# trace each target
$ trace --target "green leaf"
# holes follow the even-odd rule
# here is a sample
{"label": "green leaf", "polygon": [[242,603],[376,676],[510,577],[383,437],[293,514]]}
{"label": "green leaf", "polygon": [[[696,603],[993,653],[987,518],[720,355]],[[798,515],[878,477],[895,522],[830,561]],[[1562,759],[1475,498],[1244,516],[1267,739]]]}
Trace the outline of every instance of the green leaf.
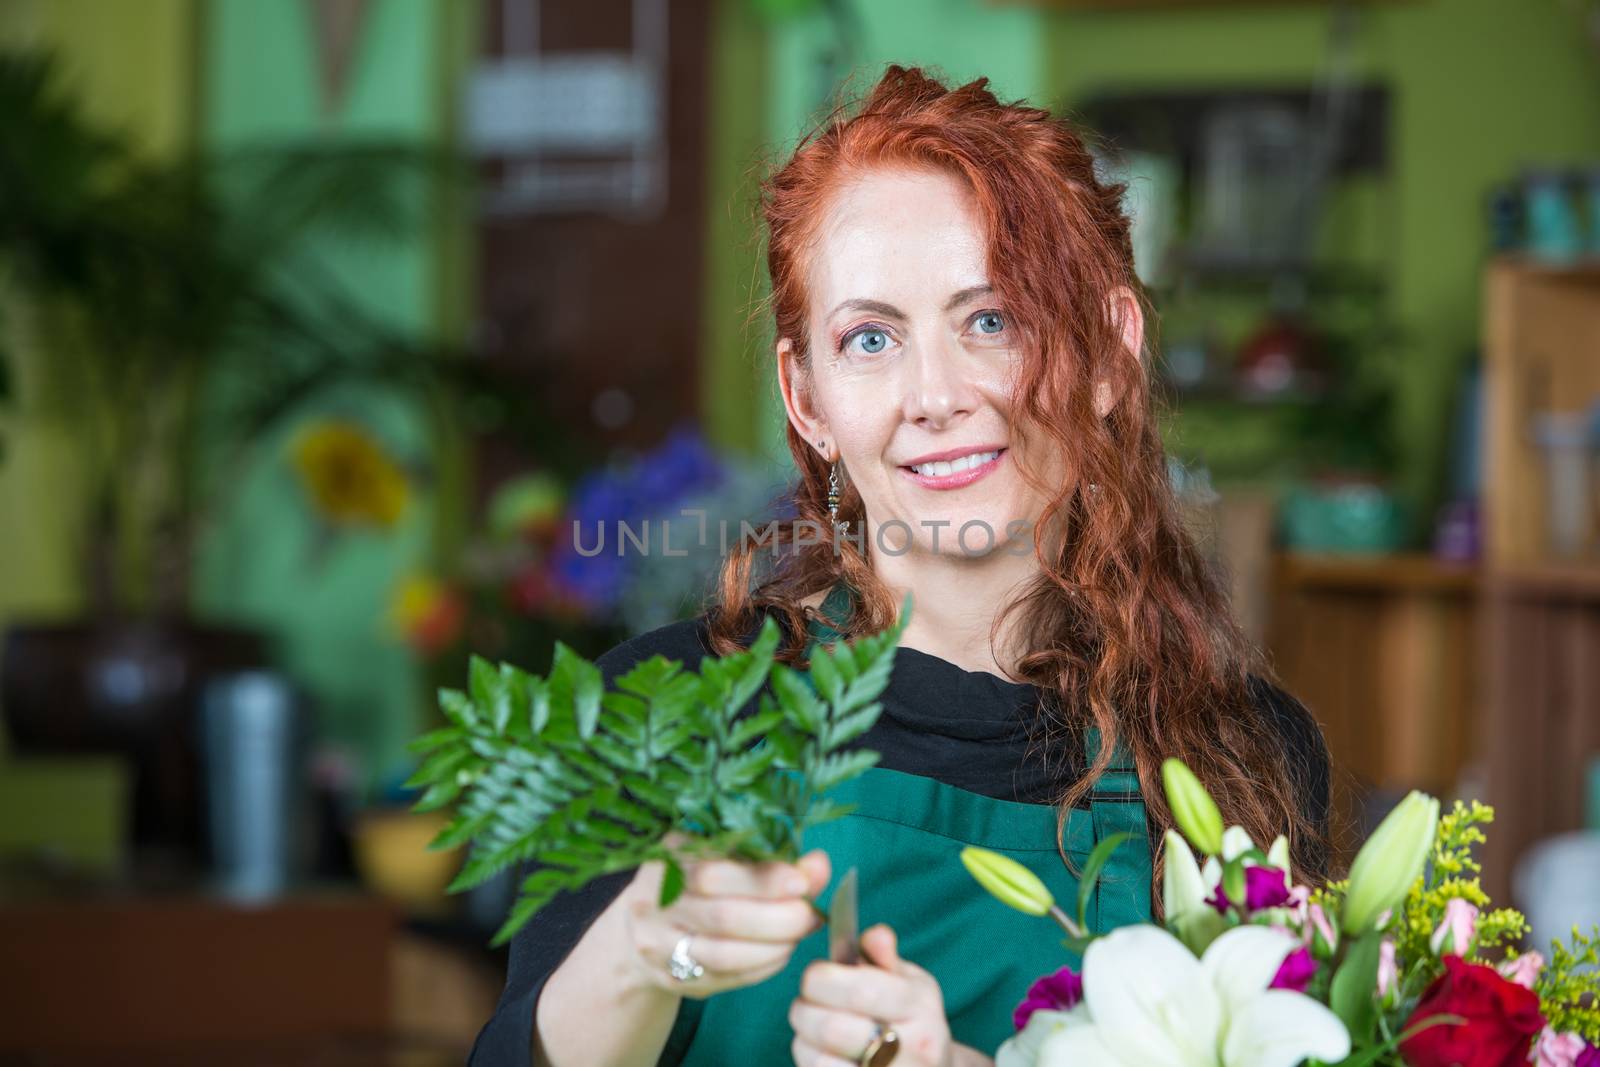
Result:
{"label": "green leaf", "polygon": [[685,874],[674,857],[668,855],[664,861],[664,873],[658,901],[660,907],[665,908],[671,905],[684,891],[686,880]]}
{"label": "green leaf", "polygon": [[1345,1024],[1354,1045],[1361,1046],[1370,1041],[1376,1021],[1376,981],[1380,956],[1381,934],[1372,932],[1355,940],[1350,946],[1345,959],[1334,975],[1329,996],[1329,1006]]}
{"label": "green leaf", "polygon": [[620,711],[604,706],[599,722],[602,729],[608,733],[614,735],[622,743],[642,749],[645,745],[646,731],[642,721],[643,708],[639,708],[637,719],[625,711]]}
{"label": "green leaf", "polygon": [[408,742],[406,746],[408,751],[420,754],[445,745],[455,743],[463,737],[464,731],[459,727],[446,727],[429,732]]}
{"label": "green leaf", "polygon": [[777,752],[777,764],[787,768],[800,769],[805,757],[804,750],[805,740],[791,730],[785,728],[771,731],[764,740]]}
{"label": "green leaf", "polygon": [[607,736],[598,733],[590,738],[590,748],[614,768],[622,772],[643,770],[647,764],[642,751],[619,744]]}
{"label": "green leaf", "polygon": [[772,668],[772,682],[780,707],[791,721],[795,722],[805,733],[816,734],[820,732],[826,719],[826,707],[816,696],[799,673],[782,664],[774,664]]}
{"label": "green leaf", "polygon": [[502,676],[499,670],[484,658],[475,654],[469,657],[469,693],[478,713],[482,715],[489,711],[501,687]]}
{"label": "green leaf", "polygon": [[1118,832],[1104,838],[1098,842],[1085,863],[1079,878],[1077,906],[1077,919],[1079,927],[1087,928],[1087,909],[1102,871],[1116,849],[1134,835],[1127,832]]}
{"label": "green leaf", "polygon": [[552,702],[571,707],[580,737],[588,739],[593,736],[596,728],[604,687],[603,676],[599,670],[563,643],[557,642],[549,681]]}
{"label": "green leaf", "polygon": [[549,683],[545,679],[529,674],[524,685],[526,699],[528,703],[528,718],[531,734],[536,737],[543,734],[549,722],[550,716],[550,698]]}
{"label": "green leaf", "polygon": [[439,706],[448,719],[463,730],[471,730],[477,726],[477,716],[467,695],[460,691],[452,689],[440,689],[438,692]]}
{"label": "green leaf", "polygon": [[453,748],[439,752],[425,760],[418,770],[404,782],[404,788],[416,788],[447,780],[453,780],[456,769],[473,756],[468,748]]}
{"label": "green leaf", "polygon": [[775,750],[762,746],[742,752],[723,761],[716,771],[715,777],[719,788],[727,790],[745,790],[765,772],[776,756]]}
{"label": "green leaf", "polygon": [[766,707],[738,722],[729,735],[729,746],[736,749],[744,748],[752,739],[765,735],[785,720],[783,713],[775,708]]}
{"label": "green leaf", "polygon": [[854,750],[849,752],[830,755],[820,761],[810,783],[813,789],[820,792],[830,789],[845,781],[857,777],[879,761],[879,753],[868,750]]}
{"label": "green leaf", "polygon": [[[814,650],[810,660],[812,678],[818,692],[825,700],[837,705],[840,701],[844,692],[845,680],[841,675],[835,661],[834,656],[819,646],[813,646]],[[850,658],[847,652],[845,658]]]}
{"label": "green leaf", "polygon": [[881,715],[882,707],[880,703],[874,702],[858,710],[843,716],[829,726],[824,746],[827,751],[840,747],[871,729]]}

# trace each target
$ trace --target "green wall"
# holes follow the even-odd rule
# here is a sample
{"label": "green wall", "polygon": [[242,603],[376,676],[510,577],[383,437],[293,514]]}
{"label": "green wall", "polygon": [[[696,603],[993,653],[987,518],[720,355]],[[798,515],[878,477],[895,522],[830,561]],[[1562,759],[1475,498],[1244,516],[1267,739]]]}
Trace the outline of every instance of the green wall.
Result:
{"label": "green wall", "polygon": [[[1462,361],[1479,335],[1479,272],[1486,246],[1485,197],[1491,184],[1512,178],[1522,165],[1600,161],[1600,56],[1582,39],[1576,14],[1559,0],[1419,0],[1360,6],[1355,63],[1361,77],[1386,83],[1391,89],[1392,230],[1380,219],[1383,258],[1390,265],[1393,307],[1405,335],[1396,418],[1404,489],[1422,508],[1424,525],[1441,477],[1446,431]],[[1307,4],[1148,14],[1055,13],[1046,20],[1050,100],[1071,105],[1104,88],[1305,84],[1323,70],[1333,5]]]}
{"label": "green wall", "polygon": [[[201,554],[196,586],[198,606],[205,614],[255,623],[278,635],[283,661],[313,691],[322,735],[358,757],[370,783],[388,780],[404,766],[403,744],[419,728],[421,701],[416,664],[384,623],[392,588],[404,571],[424,564],[432,528],[433,500],[420,484],[398,528],[387,532],[352,531],[327,539],[309,515],[285,457],[295,426],[287,426],[262,443]],[[205,23],[203,139],[217,150],[306,139],[386,138],[425,141],[440,136],[452,122],[439,81],[452,66],[451,6],[432,0],[384,0],[371,4],[340,109],[324,115],[306,4],[252,0],[213,0]],[[412,331],[435,331],[445,316],[441,296],[448,288],[437,230],[424,229],[403,242],[314,249],[368,312]],[[422,417],[401,399],[365,389],[320,397],[303,417],[331,416],[361,421],[402,461],[425,461],[430,447]]]}

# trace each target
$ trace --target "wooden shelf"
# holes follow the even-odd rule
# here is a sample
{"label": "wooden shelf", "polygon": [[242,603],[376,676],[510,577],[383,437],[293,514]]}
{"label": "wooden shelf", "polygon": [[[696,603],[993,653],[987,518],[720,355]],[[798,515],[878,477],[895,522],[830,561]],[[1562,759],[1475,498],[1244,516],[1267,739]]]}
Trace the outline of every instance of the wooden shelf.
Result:
{"label": "wooden shelf", "polygon": [[1525,598],[1537,598],[1545,600],[1580,602],[1600,601],[1600,562],[1590,564],[1578,563],[1541,563],[1514,565],[1493,570],[1486,577],[1489,591]]}
{"label": "wooden shelf", "polygon": [[1464,595],[1475,592],[1479,584],[1480,571],[1476,565],[1442,561],[1425,554],[1343,555],[1292,553],[1279,557],[1280,582],[1285,589],[1319,589],[1333,591],[1457,594]]}

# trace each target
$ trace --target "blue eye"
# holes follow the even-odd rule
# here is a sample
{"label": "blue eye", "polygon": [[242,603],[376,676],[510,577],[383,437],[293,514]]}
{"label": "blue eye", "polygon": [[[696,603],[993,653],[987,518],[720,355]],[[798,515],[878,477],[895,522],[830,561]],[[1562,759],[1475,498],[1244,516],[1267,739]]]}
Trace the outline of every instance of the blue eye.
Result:
{"label": "blue eye", "polygon": [[886,349],[888,339],[884,331],[876,329],[868,329],[855,334],[852,340],[859,341],[861,351],[870,354],[876,354]]}
{"label": "blue eye", "polygon": [[975,321],[979,332],[987,334],[996,334],[1004,331],[1004,320],[1000,313],[995,311],[987,311],[980,314]]}

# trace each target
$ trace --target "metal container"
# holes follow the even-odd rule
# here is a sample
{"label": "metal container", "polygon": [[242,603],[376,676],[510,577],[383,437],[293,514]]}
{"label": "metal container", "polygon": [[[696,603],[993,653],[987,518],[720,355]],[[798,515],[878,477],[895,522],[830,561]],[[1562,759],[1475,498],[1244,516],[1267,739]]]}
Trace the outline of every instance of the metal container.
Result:
{"label": "metal container", "polygon": [[303,711],[292,687],[282,676],[262,670],[223,675],[208,683],[203,700],[201,722],[211,859],[218,892],[240,902],[263,902],[282,895],[300,872],[307,797],[304,769],[305,735]]}

